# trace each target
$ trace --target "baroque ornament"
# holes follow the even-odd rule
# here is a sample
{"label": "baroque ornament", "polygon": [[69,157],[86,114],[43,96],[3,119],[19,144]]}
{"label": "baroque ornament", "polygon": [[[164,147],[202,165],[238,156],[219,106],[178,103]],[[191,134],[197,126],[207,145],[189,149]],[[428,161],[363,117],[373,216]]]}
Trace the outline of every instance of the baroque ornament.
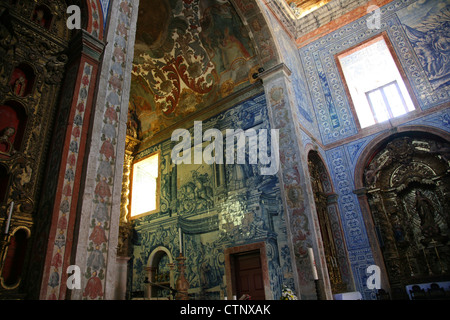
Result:
{"label": "baroque ornament", "polygon": [[446,159],[449,144],[429,137],[421,137],[405,136],[393,140],[386,144],[385,148],[378,152],[367,167],[365,174],[369,205],[377,228],[383,243],[383,253],[390,280],[391,288],[400,299],[406,283],[428,279],[450,274],[450,265],[448,244],[450,228],[449,202],[445,195],[447,186],[449,163]]}

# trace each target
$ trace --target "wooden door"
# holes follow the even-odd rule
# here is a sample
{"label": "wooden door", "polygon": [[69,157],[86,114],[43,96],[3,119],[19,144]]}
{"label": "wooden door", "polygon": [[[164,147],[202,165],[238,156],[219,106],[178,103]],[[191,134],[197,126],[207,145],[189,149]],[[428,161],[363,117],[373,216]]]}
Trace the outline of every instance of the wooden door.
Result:
{"label": "wooden door", "polygon": [[265,298],[262,271],[261,261],[259,251],[250,253],[235,255],[235,260],[236,291],[238,300],[243,294],[249,294],[252,300],[264,300]]}

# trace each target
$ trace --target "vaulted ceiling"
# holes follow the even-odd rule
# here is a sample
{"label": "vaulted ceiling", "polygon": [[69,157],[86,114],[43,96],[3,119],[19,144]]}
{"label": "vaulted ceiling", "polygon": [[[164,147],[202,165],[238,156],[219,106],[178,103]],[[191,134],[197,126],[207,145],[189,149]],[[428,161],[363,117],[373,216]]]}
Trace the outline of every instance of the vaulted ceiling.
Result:
{"label": "vaulted ceiling", "polygon": [[[258,56],[258,46],[267,40],[256,40],[256,33],[263,30],[257,17],[245,24],[240,16],[229,0],[147,0],[140,3],[137,25],[130,100],[130,116],[139,128],[139,139],[146,141],[164,130],[168,130],[178,123],[194,116],[200,111],[255,81],[252,76],[261,66],[261,60]],[[302,17],[327,4],[333,0],[285,0],[281,7],[278,2],[268,2],[268,5],[277,5],[286,19],[280,19],[288,28],[293,27],[293,36]],[[286,10],[292,10],[295,14],[296,19],[292,20],[292,12],[286,15]],[[248,33],[252,29],[253,37]]]}
{"label": "vaulted ceiling", "polygon": [[141,139],[145,140],[176,123],[247,85],[253,81],[252,75],[259,66],[255,48],[248,34],[248,30],[233,7],[228,1],[210,0],[187,1],[177,0],[147,0],[140,3],[138,17],[130,103],[130,109],[140,122]]}

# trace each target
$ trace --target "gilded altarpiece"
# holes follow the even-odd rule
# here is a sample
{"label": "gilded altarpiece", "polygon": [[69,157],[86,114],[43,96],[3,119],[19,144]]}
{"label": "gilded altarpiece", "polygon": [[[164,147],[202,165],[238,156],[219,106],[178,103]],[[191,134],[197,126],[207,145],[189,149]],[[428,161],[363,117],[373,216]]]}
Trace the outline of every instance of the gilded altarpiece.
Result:
{"label": "gilded altarpiece", "polygon": [[318,217],[328,273],[332,291],[334,294],[344,292],[348,290],[350,280],[348,276],[349,265],[347,256],[344,250],[345,246],[342,230],[339,220],[337,209],[336,194],[333,192],[331,183],[325,165],[316,151],[310,151],[308,155],[308,164],[311,182],[314,194],[316,210]]}
{"label": "gilded altarpiece", "polygon": [[412,136],[397,137],[380,150],[370,162],[365,170],[365,180],[368,199],[389,279],[392,298],[397,299],[406,298],[405,285],[442,281],[448,281],[450,277],[450,255],[449,238],[450,216],[449,178],[450,143],[424,136]]}
{"label": "gilded altarpiece", "polygon": [[[8,250],[14,242],[16,254],[18,249],[15,237],[16,230],[26,230],[27,238],[31,237],[33,228],[43,172],[59,94],[66,66],[69,59],[66,53],[70,34],[66,26],[65,1],[44,1],[3,1],[0,6],[0,119],[0,170],[1,174],[0,223],[2,227],[0,291],[8,290],[10,296],[19,287],[22,278],[20,270],[12,272],[8,269],[24,268],[27,247],[22,247],[21,262],[19,266],[9,262],[8,257],[14,260]],[[11,217],[8,225],[7,221],[9,211]]]}

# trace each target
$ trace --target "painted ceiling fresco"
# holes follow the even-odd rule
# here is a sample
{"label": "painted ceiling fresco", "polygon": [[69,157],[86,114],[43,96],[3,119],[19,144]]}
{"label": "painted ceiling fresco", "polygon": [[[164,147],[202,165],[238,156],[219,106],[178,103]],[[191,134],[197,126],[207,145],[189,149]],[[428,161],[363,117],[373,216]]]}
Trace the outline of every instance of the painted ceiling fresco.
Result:
{"label": "painted ceiling fresco", "polygon": [[160,131],[247,85],[253,81],[252,75],[258,68],[256,53],[241,19],[227,0],[148,0],[141,2],[138,17],[130,100],[130,109],[135,116],[140,128],[140,139],[145,140],[150,138]]}

